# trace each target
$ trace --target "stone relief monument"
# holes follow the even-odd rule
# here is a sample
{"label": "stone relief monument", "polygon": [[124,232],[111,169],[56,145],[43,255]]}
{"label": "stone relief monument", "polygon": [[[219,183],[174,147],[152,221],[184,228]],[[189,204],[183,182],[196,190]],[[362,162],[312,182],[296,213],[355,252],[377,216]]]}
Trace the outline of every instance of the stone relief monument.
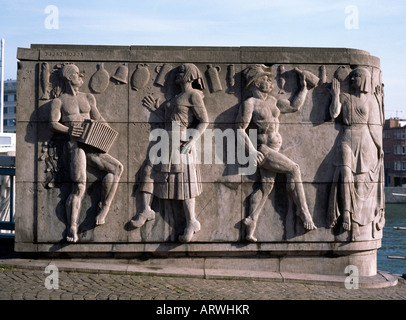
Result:
{"label": "stone relief monument", "polygon": [[376,276],[376,253],[381,243],[384,214],[382,131],[384,117],[382,73],[377,58],[362,50],[323,48],[282,48],[136,47],[33,45],[29,49],[19,48],[17,56],[19,60],[18,78],[16,250],[21,252],[64,253],[73,255],[102,254],[137,258],[168,259],[179,266],[192,259],[204,259],[204,267],[219,273],[230,269],[286,273],[342,275],[347,265],[356,265],[361,276]]}

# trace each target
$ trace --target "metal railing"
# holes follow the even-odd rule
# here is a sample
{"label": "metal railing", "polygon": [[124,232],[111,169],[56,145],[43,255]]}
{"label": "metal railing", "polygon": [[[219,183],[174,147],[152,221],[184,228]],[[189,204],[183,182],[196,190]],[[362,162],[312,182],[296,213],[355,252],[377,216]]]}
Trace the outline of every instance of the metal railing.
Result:
{"label": "metal railing", "polygon": [[7,238],[14,237],[15,223],[14,224],[15,202],[15,156],[0,155],[0,237],[5,237]]}

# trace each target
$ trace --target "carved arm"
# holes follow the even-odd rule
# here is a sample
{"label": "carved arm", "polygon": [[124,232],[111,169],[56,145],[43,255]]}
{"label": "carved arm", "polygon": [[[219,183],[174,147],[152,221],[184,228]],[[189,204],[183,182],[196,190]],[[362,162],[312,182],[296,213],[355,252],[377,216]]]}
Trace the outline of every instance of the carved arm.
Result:
{"label": "carved arm", "polygon": [[338,80],[334,78],[332,82],[332,86],[330,90],[330,92],[332,96],[332,101],[331,101],[329,110],[331,118],[337,118],[341,111],[340,93],[340,84]]}
{"label": "carved arm", "polygon": [[301,88],[297,91],[291,102],[289,100],[285,99],[278,99],[277,104],[278,108],[280,109],[281,113],[290,113],[299,111],[302,107],[305,101],[308,91],[305,76],[301,70],[297,68],[294,69],[299,77],[300,85]]}

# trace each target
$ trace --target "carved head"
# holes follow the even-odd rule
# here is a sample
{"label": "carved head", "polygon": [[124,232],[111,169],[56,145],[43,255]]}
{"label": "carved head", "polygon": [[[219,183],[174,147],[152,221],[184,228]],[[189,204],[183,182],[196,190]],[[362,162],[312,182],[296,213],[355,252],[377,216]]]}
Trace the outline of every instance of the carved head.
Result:
{"label": "carved head", "polygon": [[194,88],[196,88],[202,90],[204,89],[204,86],[201,73],[199,69],[193,64],[189,63],[187,63],[178,67],[178,72],[176,80],[177,83],[182,82],[180,81],[187,82],[192,82]]}
{"label": "carved head", "polygon": [[65,64],[60,70],[60,75],[63,80],[70,83],[73,86],[80,87],[83,83],[83,74],[80,73],[79,69],[76,65],[72,64]]}
{"label": "carved head", "polygon": [[371,90],[371,74],[369,70],[365,68],[361,67],[358,67],[352,71],[350,75],[350,81],[351,87],[355,89],[359,88],[361,92],[366,93],[370,92]]}
{"label": "carved head", "polygon": [[246,82],[246,89],[251,89],[252,85],[259,79],[265,77],[267,77],[269,81],[271,78],[271,72],[269,71],[263,70],[268,68],[268,67],[262,64],[257,64],[247,67],[243,72],[243,74],[245,78]]}

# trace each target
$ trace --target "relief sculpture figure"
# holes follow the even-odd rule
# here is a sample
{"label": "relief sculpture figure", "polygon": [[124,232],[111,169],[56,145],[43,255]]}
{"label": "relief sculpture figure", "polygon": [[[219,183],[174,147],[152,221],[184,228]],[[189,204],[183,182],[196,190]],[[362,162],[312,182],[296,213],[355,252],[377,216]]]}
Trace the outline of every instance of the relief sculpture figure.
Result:
{"label": "relief sculpture figure", "polygon": [[96,98],[91,94],[78,91],[83,84],[83,75],[79,72],[79,68],[73,64],[66,64],[59,70],[61,79],[63,83],[63,89],[61,95],[54,99],[51,104],[50,119],[50,127],[55,133],[66,135],[67,140],[64,146],[64,155],[68,158],[70,179],[72,183],[72,189],[70,194],[66,201],[65,207],[67,216],[68,227],[68,231],[66,239],[69,242],[78,242],[78,219],[82,202],[86,189],[86,169],[87,165],[91,166],[105,173],[102,183],[101,201],[99,204],[99,211],[96,217],[96,225],[100,225],[104,223],[117,189],[119,180],[123,170],[123,165],[116,159],[110,155],[80,141],[84,131],[85,123],[89,123],[93,121],[108,128],[110,128],[101,115],[96,105]]}
{"label": "relief sculpture figure", "polygon": [[[297,207],[297,214],[301,219],[306,230],[312,230],[316,228],[308,208],[301,176],[299,165],[278,151],[282,144],[282,138],[279,132],[279,115],[283,113],[296,112],[300,110],[303,105],[308,92],[305,74],[300,69],[294,68],[301,85],[291,101],[284,99],[277,99],[271,95],[272,89],[271,73],[266,70],[264,65],[253,65],[244,70],[243,74],[246,78],[246,87],[253,95],[242,102],[236,121],[236,127],[239,134],[249,150],[250,154],[255,155],[261,178],[261,186],[251,194],[249,202],[249,215],[242,221],[246,227],[246,240],[253,242],[258,241],[254,235],[259,215],[269,195],[273,190],[276,174],[284,174],[287,178],[287,190]],[[257,131],[257,150],[253,145],[245,131],[251,124]]]}
{"label": "relief sculpture figure", "polygon": [[144,106],[153,111],[164,123],[164,131],[168,133],[169,145],[165,147],[166,151],[160,150],[168,155],[166,160],[156,164],[149,156],[143,174],[143,180],[140,186],[140,190],[143,198],[142,202],[143,210],[134,217],[131,222],[134,227],[141,227],[146,221],[154,219],[155,212],[151,209],[152,197],[155,196],[160,199],[169,200],[182,200],[186,219],[186,227],[183,234],[178,237],[180,242],[190,242],[194,234],[200,230],[200,222],[196,219],[195,204],[195,198],[201,194],[202,188],[200,173],[198,165],[195,144],[208,126],[208,117],[203,98],[203,84],[201,72],[194,64],[185,64],[178,67],[175,82],[181,87],[181,92],[161,105],[159,99],[154,99],[151,95],[143,99]]}
{"label": "relief sculpture figure", "polygon": [[328,221],[332,229],[339,221],[344,231],[352,231],[352,237],[354,241],[359,233],[359,227],[373,222],[383,214],[384,202],[384,194],[382,180],[383,151],[382,142],[382,111],[371,90],[371,74],[369,70],[360,66],[349,74],[350,88],[350,93],[341,92],[340,80],[333,79],[331,91],[332,99],[330,106],[330,115],[334,118],[340,117],[342,125],[341,133],[336,150],[335,163],[335,173],[329,202]]}

